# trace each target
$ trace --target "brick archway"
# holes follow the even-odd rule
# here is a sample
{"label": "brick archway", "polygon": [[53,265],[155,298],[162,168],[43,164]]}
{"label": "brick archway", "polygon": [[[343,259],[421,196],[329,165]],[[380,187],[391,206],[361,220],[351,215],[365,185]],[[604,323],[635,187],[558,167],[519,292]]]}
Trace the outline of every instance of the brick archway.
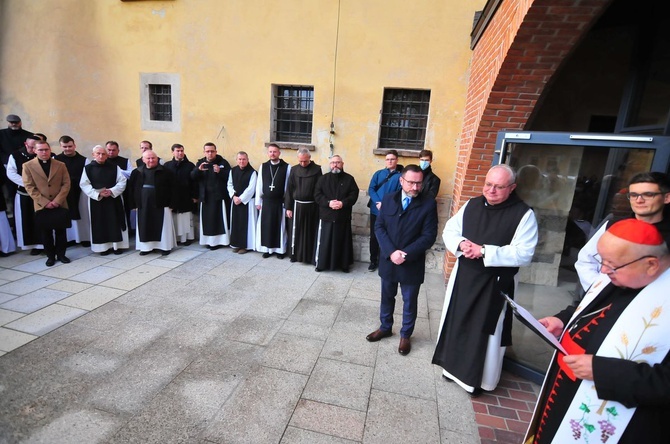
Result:
{"label": "brick archway", "polygon": [[[466,106],[460,140],[451,211],[452,215],[469,199],[481,194],[481,185],[493,159],[497,133],[503,130],[515,131],[524,129],[545,89],[564,61],[613,0],[573,0],[569,2],[557,0],[522,0],[516,1],[502,0],[473,51]],[[445,273],[450,272],[454,257],[445,257]]]}

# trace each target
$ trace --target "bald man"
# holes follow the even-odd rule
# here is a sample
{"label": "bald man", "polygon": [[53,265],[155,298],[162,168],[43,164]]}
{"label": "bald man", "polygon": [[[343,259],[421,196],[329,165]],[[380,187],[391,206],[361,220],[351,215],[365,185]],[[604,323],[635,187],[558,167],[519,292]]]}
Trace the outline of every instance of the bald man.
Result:
{"label": "bald man", "polygon": [[670,257],[663,237],[653,225],[637,219],[626,219],[613,225],[602,235],[597,245],[600,274],[578,307],[570,307],[555,316],[540,319],[540,323],[559,339],[568,355],[557,352],[553,358],[526,438],[532,443],[595,442],[644,443],[667,443],[666,423],[670,415],[670,293]]}
{"label": "bald man", "polygon": [[175,200],[177,195],[174,190],[177,182],[173,172],[160,165],[158,157],[153,150],[146,150],[142,155],[143,164],[133,171],[129,179],[130,208],[137,209],[136,249],[140,251],[140,255],[147,255],[157,249],[162,256],[167,256],[176,244],[176,237],[171,210],[176,204]]}

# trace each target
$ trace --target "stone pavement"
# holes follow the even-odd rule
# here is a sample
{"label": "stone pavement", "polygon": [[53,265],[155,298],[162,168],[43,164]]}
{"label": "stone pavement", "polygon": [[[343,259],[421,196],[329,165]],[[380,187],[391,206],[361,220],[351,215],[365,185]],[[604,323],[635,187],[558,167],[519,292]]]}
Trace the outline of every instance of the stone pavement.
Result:
{"label": "stone pavement", "polygon": [[[367,263],[356,263],[349,274],[337,272],[316,273],[312,267],[254,253],[239,256],[227,248],[214,251],[195,245],[179,248],[166,257],[155,254],[141,256],[135,251],[103,257],[78,246],[67,250],[73,263],[46,268],[44,256],[34,257],[22,252],[0,260],[0,443],[170,443],[474,443],[483,442],[517,442],[537,387],[506,374],[501,397],[527,392],[525,398],[506,404],[494,394],[482,396],[474,405],[466,393],[441,379],[439,369],[430,364],[444,293],[442,274],[428,274],[419,299],[419,315],[409,357],[397,354],[399,335],[370,344],[364,336],[378,326],[379,277],[366,271]],[[400,323],[401,302],[396,309],[396,326]]]}

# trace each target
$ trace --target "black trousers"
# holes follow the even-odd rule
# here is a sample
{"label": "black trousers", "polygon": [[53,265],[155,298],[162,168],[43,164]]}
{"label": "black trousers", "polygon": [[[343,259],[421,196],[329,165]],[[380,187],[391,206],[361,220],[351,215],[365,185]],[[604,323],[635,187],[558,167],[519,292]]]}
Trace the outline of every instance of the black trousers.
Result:
{"label": "black trousers", "polygon": [[65,256],[67,243],[66,229],[43,229],[40,234],[47,258],[53,258]]}
{"label": "black trousers", "polygon": [[375,226],[377,216],[370,213],[370,244],[369,248],[370,252],[370,262],[377,264],[379,263],[379,250],[380,250],[377,238],[376,237],[374,228]]}

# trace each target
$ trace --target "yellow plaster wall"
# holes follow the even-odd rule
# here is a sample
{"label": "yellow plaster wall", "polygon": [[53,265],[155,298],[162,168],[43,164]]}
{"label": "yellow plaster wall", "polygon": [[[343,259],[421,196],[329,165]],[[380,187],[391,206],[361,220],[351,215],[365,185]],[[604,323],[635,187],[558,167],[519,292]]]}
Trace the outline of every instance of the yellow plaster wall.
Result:
{"label": "yellow plaster wall", "polygon": [[[345,158],[345,169],[355,176],[360,187],[365,189],[372,173],[383,166],[383,157],[372,153],[377,144],[382,96],[385,87],[431,89],[431,102],[426,147],[435,153],[434,169],[443,180],[441,195],[451,194],[470,58],[469,37],[475,10],[481,8],[485,1],[430,0],[204,0],[127,1],[111,0],[0,0],[0,112],[21,114],[26,129],[46,133],[54,143],[62,133],[75,137],[80,152],[87,154],[92,146],[112,138],[120,142],[123,156],[139,157],[139,140],[150,139],[160,157],[169,158],[169,145],[183,142],[192,161],[200,156],[203,143],[212,140],[230,162],[236,150],[247,150],[255,167],[266,160],[264,143],[270,142],[271,84],[314,85],[315,93],[313,139],[316,149],[312,159],[327,166],[330,121],[335,122],[334,150]],[[140,130],[139,75],[143,73],[179,73],[181,81],[182,132],[176,133]],[[283,156],[294,165],[294,152],[285,150]],[[416,162],[417,158],[401,159],[404,164]]]}

